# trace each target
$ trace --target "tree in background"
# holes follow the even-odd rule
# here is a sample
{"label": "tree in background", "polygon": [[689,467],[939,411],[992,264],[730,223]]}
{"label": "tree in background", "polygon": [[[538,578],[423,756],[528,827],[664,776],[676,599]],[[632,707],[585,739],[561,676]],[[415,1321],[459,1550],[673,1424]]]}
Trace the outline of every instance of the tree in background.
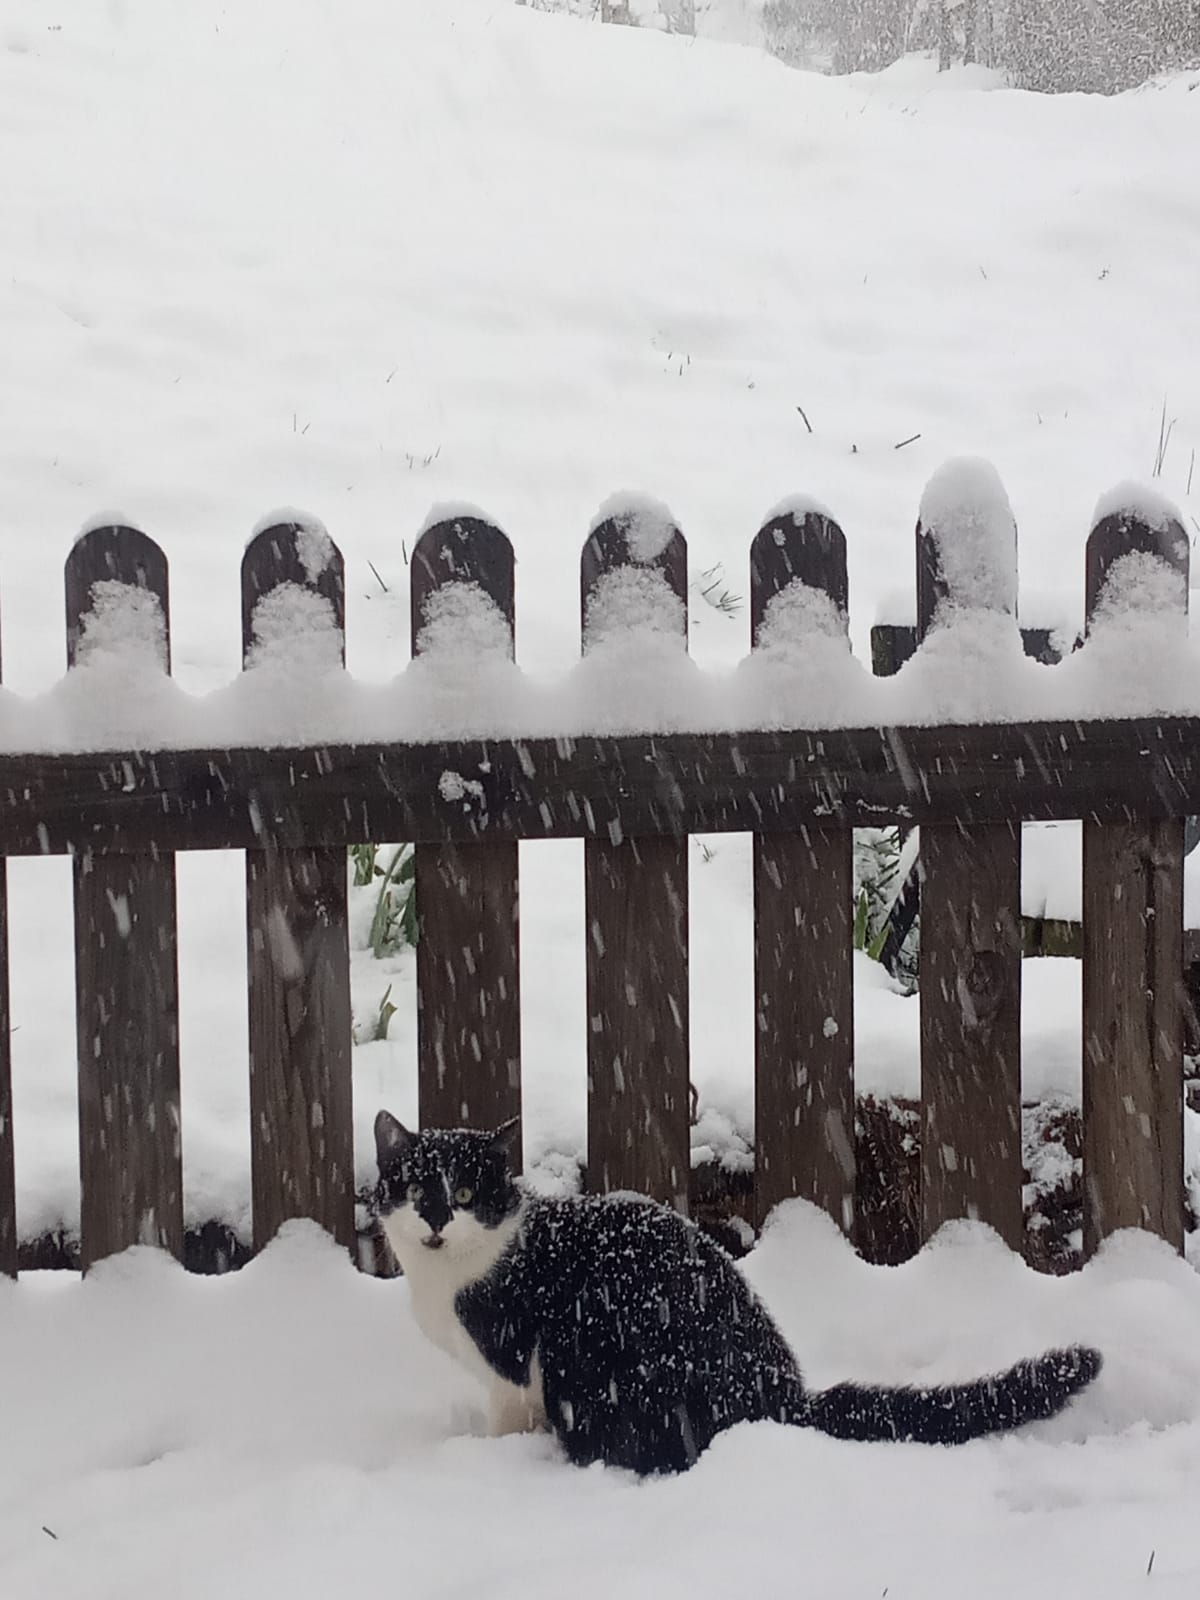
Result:
{"label": "tree in background", "polygon": [[992,7],[997,24],[999,61],[1017,86],[1048,92],[1088,91],[1110,93],[1133,87],[1159,72],[1200,62],[1200,0],[995,0]]}
{"label": "tree in background", "polygon": [[1004,71],[1017,86],[1045,92],[1084,91],[1111,93],[1142,83],[1157,72],[1200,62],[1200,0],[766,0],[761,14],[766,48],[791,64],[838,73],[880,70],[910,50],[936,51],[941,66],[976,60]]}
{"label": "tree in background", "polygon": [[976,61],[1004,72],[1015,86],[1043,92],[1082,91],[1112,93],[1135,86],[1161,71],[1200,64],[1200,0],[517,0],[536,9],[570,12],[583,17],[686,34],[720,32],[722,22],[736,19],[745,32],[728,34],[748,43],[756,35],[769,51],[793,66],[833,73],[882,70],[910,51],[936,52],[940,67]]}

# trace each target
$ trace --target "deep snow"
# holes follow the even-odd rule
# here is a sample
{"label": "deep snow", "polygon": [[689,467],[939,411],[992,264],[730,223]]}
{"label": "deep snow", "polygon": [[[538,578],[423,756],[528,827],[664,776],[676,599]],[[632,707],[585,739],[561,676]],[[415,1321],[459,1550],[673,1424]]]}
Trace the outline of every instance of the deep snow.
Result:
{"label": "deep snow", "polygon": [[[347,558],[349,669],[383,686],[408,661],[407,555],[432,503],[471,499],[507,528],[518,554],[518,662],[532,674],[562,674],[578,658],[578,552],[596,508],[625,484],[665,500],[690,540],[690,653],[705,668],[729,668],[745,651],[749,620],[704,602],[701,575],[745,596],[747,547],[767,508],[796,493],[829,505],[849,536],[852,634],[860,654],[877,605],[912,604],[912,528],[925,482],[946,458],[982,452],[996,464],[1020,528],[1022,616],[1081,623],[1083,542],[1098,494],[1152,470],[1162,407],[1175,420],[1159,486],[1195,530],[1190,457],[1200,435],[1200,205],[1193,174],[1200,95],[1184,77],[1109,101],[1013,95],[985,73],[905,62],[875,80],[808,78],[748,50],[584,25],[493,0],[107,0],[7,0],[0,26],[0,567],[6,685],[43,695],[63,667],[61,562],[82,523],[118,505],[170,555],[175,679],[190,696],[219,693],[241,664],[237,568],[245,537],[269,506],[298,503],[322,518]],[[404,1286],[364,1282],[325,1248],[294,1233],[235,1282],[196,1283],[144,1255],[109,1263],[89,1281],[0,1283],[0,1591],[7,1597],[313,1594],[398,1583],[454,1595],[488,1574],[499,1593],[723,1592],[758,1573],[766,1593],[1013,1596],[1040,1587],[1107,1600],[1146,1585],[1190,1597],[1198,1576],[1187,1488],[1198,1462],[1195,1280],[1150,1243],[1120,1241],[1077,1282],[1043,1284],[991,1243],[929,1253],[897,1272],[866,1268],[800,1207],[750,1263],[816,1378],[960,1376],[1067,1335],[1096,1340],[1110,1356],[1100,1389],[1052,1429],[947,1455],[856,1448],[760,1428],[729,1436],[686,1481],[648,1488],[563,1468],[546,1442],[465,1438],[472,1399],[405,1325]],[[248,1188],[242,861],[234,856],[179,859],[185,1188],[188,1216],[244,1218]],[[22,1231],[33,1233],[77,1215],[69,870],[64,861],[11,862],[15,1118]],[[549,843],[521,851],[526,1154],[549,1182],[582,1144],[584,1012],[580,847]],[[751,1006],[748,841],[730,837],[692,846],[692,1029],[702,1145],[736,1159],[750,1133]],[[375,1107],[414,1114],[412,959],[372,961],[357,897],[354,1011],[367,1020],[392,984],[391,1038],[354,1051],[364,1177]],[[1078,1090],[1077,968],[1026,962],[1026,1089]],[[860,961],[856,1025],[861,1088],[915,1088],[916,1006]],[[1077,882],[1066,828],[1035,846],[1049,862],[1025,896],[1057,915]],[[1188,660],[1179,640],[1155,643],[1166,669]],[[993,689],[976,663],[960,699]]]}
{"label": "deep snow", "polygon": [[[349,720],[353,707],[339,688],[315,689],[334,644],[310,627],[301,642],[306,685],[281,706],[279,685],[297,672],[295,617],[267,618],[256,673],[229,689],[240,663],[237,571],[242,541],[269,506],[302,504],[321,516],[347,557],[347,664],[378,711],[408,656],[406,556],[432,505],[470,498],[505,526],[518,551],[518,662],[533,675],[563,675],[578,658],[577,555],[594,512],[624,483],[666,500],[691,541],[691,656],[705,668],[729,668],[746,650],[747,606],[728,616],[699,597],[704,573],[744,598],[749,539],[781,495],[829,505],[849,534],[852,633],[861,649],[877,601],[912,592],[912,528],[925,482],[946,457],[983,450],[997,464],[1020,526],[1021,600],[1071,630],[1080,624],[1083,540],[1099,493],[1152,467],[1164,395],[1175,423],[1158,489],[1194,516],[1185,492],[1200,416],[1195,369],[1200,207],[1188,174],[1199,101],[1183,78],[1111,101],[1013,95],[980,70],[938,75],[922,61],[847,82],[793,73],[755,51],[594,27],[490,0],[201,5],[10,1],[0,33],[0,347],[4,514],[0,545],[6,684],[43,697],[61,672],[61,561],[83,522],[118,505],[161,541],[172,561],[172,650],[179,689],[284,737],[300,736],[315,703]],[[247,1159],[241,861],[179,858],[186,1210],[245,1221]],[[10,864],[18,1177],[24,1233],[76,1216],[70,912],[65,862]],[[560,1172],[582,1148],[584,1023],[580,847],[549,843],[521,851],[527,1158]],[[729,837],[692,850],[693,1066],[705,1121],[696,1142],[736,1160],[751,1132],[748,841]],[[361,1132],[380,1101],[413,1114],[415,1056],[412,960],[376,961],[354,953],[355,1015],[368,1024],[389,984],[398,1007],[388,1040],[354,1052]],[[915,1087],[915,1007],[864,967],[857,1001],[860,1087]],[[1026,1086],[1077,1089],[1075,987],[1027,962]],[[781,612],[775,648],[738,685],[760,704],[781,686],[816,715],[864,674],[827,635],[795,657]],[[1029,673],[1007,643],[966,671],[951,636],[908,698],[982,705],[1025,692]],[[183,718],[168,684],[150,693],[142,662],[127,700],[119,668],[53,691],[78,731],[117,716]],[[1070,827],[1029,838],[1026,908],[1059,915],[1079,894]],[[696,683],[679,659],[635,712],[669,718]],[[481,715],[477,679],[460,675],[434,709]]]}
{"label": "deep snow", "polygon": [[982,1229],[959,1224],[905,1268],[870,1268],[855,1258],[827,1219],[797,1201],[782,1210],[750,1262],[751,1274],[818,1386],[845,1377],[877,1381],[957,1381],[1062,1341],[1089,1338],[1105,1349],[1106,1367],[1096,1385],[1055,1422],[956,1449],[854,1445],[764,1423],[727,1432],[683,1479],[640,1482],[622,1473],[570,1468],[548,1437],[481,1438],[481,1395],[414,1328],[403,1281],[366,1280],[309,1224],[295,1224],[248,1270],[220,1280],[189,1278],[159,1255],[139,1250],[105,1263],[84,1283],[61,1273],[0,1284],[0,1584],[5,1600],[235,1600],[277,1593],[296,1600],[385,1590],[439,1596],[704,1596],[741,1592],[925,1600],[1041,1593],[1109,1600],[1150,1592],[1175,1600],[1192,1600],[1199,1577],[1193,1485],[1200,1466],[1200,1280],[1164,1247],[1142,1236],[1120,1235],[1088,1270],[1068,1280],[1039,1279]]}

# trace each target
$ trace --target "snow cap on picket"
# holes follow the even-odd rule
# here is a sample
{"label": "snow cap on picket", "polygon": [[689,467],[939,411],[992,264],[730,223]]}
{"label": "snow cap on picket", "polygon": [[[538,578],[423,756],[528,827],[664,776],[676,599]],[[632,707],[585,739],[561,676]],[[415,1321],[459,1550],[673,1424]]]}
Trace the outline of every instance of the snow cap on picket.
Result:
{"label": "snow cap on picket", "polygon": [[962,457],[949,460],[932,475],[921,498],[919,517],[922,537],[933,542],[941,604],[959,609],[1003,612],[1015,616],[1017,608],[1017,528],[1010,502],[996,468],[986,458]]}

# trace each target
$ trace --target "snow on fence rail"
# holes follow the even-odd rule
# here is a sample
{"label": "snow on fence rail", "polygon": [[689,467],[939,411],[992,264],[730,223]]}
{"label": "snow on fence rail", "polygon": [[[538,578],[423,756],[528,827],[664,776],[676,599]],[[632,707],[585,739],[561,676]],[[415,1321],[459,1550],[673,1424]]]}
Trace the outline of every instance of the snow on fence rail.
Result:
{"label": "snow on fence rail", "polygon": [[[246,850],[253,1227],[256,1248],[289,1216],[312,1216],[348,1247],[354,1242],[346,844],[400,838],[416,843],[419,1104],[425,1124],[496,1125],[521,1109],[518,840],[573,836],[585,839],[588,1042],[588,1181],[594,1189],[635,1189],[686,1206],[689,1168],[688,834],[742,830],[754,834],[756,1214],[802,1194],[854,1234],[855,1140],[851,870],[853,825],[894,820],[923,827],[921,1228],[925,1238],[951,1217],[979,1216],[1018,1249],[1023,1235],[1020,1130],[1020,821],[1084,818],[1084,1252],[1118,1226],[1142,1226],[1182,1245],[1182,818],[1200,811],[1200,718],[813,730],[471,739],[404,744],[0,754],[0,858],[51,852],[73,856],[83,1265],[139,1241],[183,1252],[174,851],[201,848]],[[919,639],[973,612],[1015,631],[1016,533],[1003,498],[941,478],[926,497],[916,535]],[[751,544],[751,624],[757,652],[775,599],[790,596],[792,630],[847,636],[845,535],[828,514],[798,508],[773,515]],[[66,567],[68,660],[101,643],[112,598],[157,599],[154,670],[170,672],[167,560],[137,529],[103,525],[80,536]],[[345,616],[342,556],[311,525],[281,521],[256,534],[242,563],[243,647],[249,661],[276,600],[285,627],[298,595],[330,609],[339,653]],[[491,598],[512,655],[515,563],[508,539],[480,516],[452,515],[426,529],[413,552],[411,598],[415,652],[431,619],[465,584]],[[585,651],[607,594],[665,585],[685,650],[686,545],[672,523],[649,528],[614,509],[586,539],[581,574]],[[1107,577],[1123,562],[1177,615],[1186,610],[1188,543],[1177,520],[1117,507],[1099,518],[1087,545],[1088,622],[1105,602]],[[0,1271],[16,1272],[5,902],[0,879]]]}

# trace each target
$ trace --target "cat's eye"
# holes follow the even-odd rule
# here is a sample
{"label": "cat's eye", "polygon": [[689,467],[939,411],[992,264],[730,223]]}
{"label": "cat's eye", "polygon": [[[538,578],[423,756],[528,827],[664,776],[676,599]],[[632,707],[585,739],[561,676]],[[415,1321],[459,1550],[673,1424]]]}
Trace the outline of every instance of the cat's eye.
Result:
{"label": "cat's eye", "polygon": [[407,1199],[411,1202],[419,1202],[423,1197],[424,1190],[420,1185],[414,1184],[410,1184],[407,1188],[406,1193]]}
{"label": "cat's eye", "polygon": [[474,1192],[470,1187],[464,1186],[457,1189],[454,1196],[455,1203],[460,1206],[465,1207],[470,1205],[474,1197]]}

